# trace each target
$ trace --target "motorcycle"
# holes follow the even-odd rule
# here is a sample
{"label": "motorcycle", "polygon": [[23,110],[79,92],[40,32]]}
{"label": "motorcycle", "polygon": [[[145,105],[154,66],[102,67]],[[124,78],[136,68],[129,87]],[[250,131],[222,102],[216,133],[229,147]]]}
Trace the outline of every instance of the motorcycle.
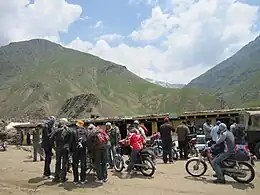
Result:
{"label": "motorcycle", "polygon": [[155,139],[152,144],[151,147],[152,147],[154,152],[157,157],[162,158],[163,154],[162,141],[159,139]]}
{"label": "motorcycle", "polygon": [[[220,164],[220,166],[224,174],[231,177],[236,181],[240,183],[249,183],[253,181],[255,177],[255,171],[253,167],[249,162],[248,164],[249,157],[244,158],[246,157],[244,155],[241,159],[241,157],[238,152],[225,160]],[[186,172],[190,175],[194,177],[199,177],[203,176],[206,172],[208,167],[206,161],[207,160],[212,168],[212,162],[215,157],[215,155],[211,148],[207,146],[205,146],[205,148],[200,151],[200,156],[191,158],[187,161],[185,166]],[[191,169],[191,167],[194,171],[198,171],[200,167],[201,164],[202,166],[202,171],[198,173],[193,173]],[[248,174],[247,174],[246,170],[250,170],[249,171],[250,175],[251,176],[246,179]],[[242,165],[246,167],[246,169],[242,169]],[[196,165],[191,166],[193,162]]]}
{"label": "motorcycle", "polygon": [[0,145],[0,150],[5,151],[7,150],[8,146],[7,142],[1,142]]}
{"label": "motorcycle", "polygon": [[[155,174],[156,167],[155,160],[156,162],[156,157],[152,149],[150,148],[145,148],[141,150],[140,151],[138,155],[136,163],[134,165],[133,169],[137,171],[139,171],[145,176],[150,177]],[[124,161],[123,154],[124,156],[124,150],[123,152],[124,147],[122,143],[122,141],[116,148],[116,154],[114,160],[114,167],[115,171],[120,172],[122,172],[125,167],[125,163],[127,166],[130,162],[130,155],[128,160]],[[150,171],[151,172],[146,172],[146,171]]]}
{"label": "motorcycle", "polygon": [[196,137],[191,137],[188,139],[190,139],[188,143],[188,153],[191,157],[195,157],[193,156],[198,157],[199,155],[199,153],[196,147],[197,140]]}
{"label": "motorcycle", "polygon": [[[163,157],[163,153],[162,142],[160,139],[155,139],[152,144],[151,147],[153,148],[154,154],[157,156],[155,157],[161,158]],[[173,160],[178,160],[178,154],[175,141],[173,141],[172,144],[172,154]]]}

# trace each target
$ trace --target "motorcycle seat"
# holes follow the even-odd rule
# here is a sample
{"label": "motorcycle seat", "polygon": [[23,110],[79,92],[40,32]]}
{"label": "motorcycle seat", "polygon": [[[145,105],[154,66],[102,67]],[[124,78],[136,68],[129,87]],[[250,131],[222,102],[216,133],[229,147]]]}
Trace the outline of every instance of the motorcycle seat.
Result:
{"label": "motorcycle seat", "polygon": [[139,153],[145,153],[152,150],[150,149],[152,148],[144,148],[142,149],[141,149]]}
{"label": "motorcycle seat", "polygon": [[236,158],[235,154],[232,154],[231,156],[226,159],[227,160],[236,160]]}

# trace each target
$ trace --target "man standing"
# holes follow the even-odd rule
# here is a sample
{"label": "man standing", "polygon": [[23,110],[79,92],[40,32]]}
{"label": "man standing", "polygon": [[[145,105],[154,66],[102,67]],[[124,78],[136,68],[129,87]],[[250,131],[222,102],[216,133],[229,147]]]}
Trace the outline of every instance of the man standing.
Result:
{"label": "man standing", "polygon": [[212,128],[210,135],[212,139],[210,144],[209,145],[210,147],[213,143],[214,145],[218,139],[219,135],[218,137],[219,126],[221,123],[221,121],[217,121],[216,125]]}
{"label": "man standing", "polygon": [[52,178],[51,173],[50,167],[52,156],[52,146],[50,142],[49,137],[52,132],[54,128],[55,118],[54,116],[51,116],[47,122],[43,125],[42,140],[42,147],[44,151],[45,155],[44,171],[43,176],[48,178]]}
{"label": "man standing", "polygon": [[90,153],[94,155],[94,162],[97,175],[97,179],[96,182],[99,183],[107,182],[108,181],[107,160],[107,150],[108,146],[107,145],[109,140],[109,136],[107,135],[105,131],[97,127],[96,127],[92,124],[90,124],[87,130],[87,137],[88,137],[87,141],[88,147],[88,151],[90,151]]}
{"label": "man standing", "polygon": [[237,124],[235,120],[233,119],[231,119],[231,123],[230,130],[233,134],[235,138],[235,143],[238,144],[245,144],[246,140],[245,139],[245,126],[243,125]]}
{"label": "man standing", "polygon": [[189,121],[187,121],[187,125],[189,129],[190,134],[196,134],[196,128],[194,124],[194,120],[192,123]]}
{"label": "man standing", "polygon": [[106,128],[106,133],[108,134],[110,141],[110,145],[109,143],[107,152],[108,156],[108,162],[110,166],[110,168],[113,168],[113,160],[115,156],[116,152],[116,146],[119,140],[120,135],[120,131],[118,131],[114,128],[113,128],[111,123],[109,122],[108,122],[105,124]]}
{"label": "man standing", "polygon": [[43,155],[43,148],[42,150],[41,145],[40,132],[39,127],[37,127],[32,131],[33,139],[33,161],[36,162],[37,160],[37,155],[39,152],[40,158],[41,162],[42,161],[44,160]]}
{"label": "man standing", "polygon": [[[170,123],[168,118],[165,118],[164,120],[164,124],[160,126],[160,133],[162,141],[163,155],[163,159],[164,163],[167,163],[168,161],[169,160],[169,162],[173,162],[172,155],[172,136],[173,128],[171,123]],[[169,155],[169,159],[168,158]]]}
{"label": "man standing", "polygon": [[211,136],[210,135],[212,127],[211,122],[211,120],[210,119],[206,119],[206,121],[203,125],[203,131],[205,135],[206,139],[206,141],[210,141],[211,140]]}
{"label": "man standing", "polygon": [[87,140],[86,129],[82,126],[84,126],[84,122],[83,121],[79,121],[76,123],[76,127],[73,133],[72,149],[73,155],[72,157],[73,167],[74,183],[78,184],[79,182],[79,169],[78,171],[79,161],[81,166],[80,179],[80,184],[83,184],[87,182],[86,179],[86,154]]}
{"label": "man standing", "polygon": [[72,142],[73,136],[72,131],[65,125],[68,123],[68,119],[62,118],[64,119],[60,119],[58,128],[53,131],[50,136],[50,143],[54,144],[55,141],[56,147],[56,158],[55,171],[55,175],[53,181],[54,182],[59,182],[59,181],[63,182],[67,181],[66,174],[67,176],[68,163],[69,157],[69,153],[71,150],[72,146]]}
{"label": "man standing", "polygon": [[234,134],[237,126],[236,121],[233,119],[231,119],[230,131]]}
{"label": "man standing", "polygon": [[184,120],[181,125],[177,126],[177,131],[176,131],[178,138],[178,143],[180,151],[180,158],[183,158],[183,151],[184,153],[184,159],[187,159],[188,157],[188,141],[189,129],[186,125],[186,123]]}

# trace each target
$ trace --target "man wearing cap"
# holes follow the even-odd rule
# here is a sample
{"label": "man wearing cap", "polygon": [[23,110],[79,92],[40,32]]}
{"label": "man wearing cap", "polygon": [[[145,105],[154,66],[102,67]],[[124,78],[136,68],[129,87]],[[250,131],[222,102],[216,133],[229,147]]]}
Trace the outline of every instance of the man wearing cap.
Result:
{"label": "man wearing cap", "polygon": [[[169,161],[169,162],[173,162],[172,153],[172,136],[173,128],[171,123],[170,123],[168,118],[165,118],[164,120],[164,124],[160,126],[160,133],[162,141],[163,155],[163,162],[166,163]],[[169,159],[168,158],[169,155]]]}
{"label": "man wearing cap", "polygon": [[[77,121],[76,126],[76,127],[73,132],[72,150],[73,168],[74,183],[77,184],[82,184],[86,183],[86,158],[87,138],[87,133],[85,128],[84,127],[84,122],[82,121]],[[79,166],[79,161],[80,163],[80,170],[81,168],[80,177],[80,181],[79,178],[79,172],[78,168]]]}

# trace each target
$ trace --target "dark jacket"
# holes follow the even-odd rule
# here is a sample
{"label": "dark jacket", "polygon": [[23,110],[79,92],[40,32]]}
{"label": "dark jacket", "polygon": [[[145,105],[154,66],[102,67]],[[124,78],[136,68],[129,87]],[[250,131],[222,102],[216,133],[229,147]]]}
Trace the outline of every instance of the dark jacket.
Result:
{"label": "dark jacket", "polygon": [[71,130],[66,126],[56,128],[51,134],[50,137],[50,142],[52,145],[56,144],[56,150],[66,149],[67,150],[70,152],[71,152],[72,148],[73,134]]}
{"label": "dark jacket", "polygon": [[108,135],[110,139],[110,142],[112,146],[116,146],[121,136],[120,137],[120,133],[119,129],[115,128],[110,128],[112,129],[106,130],[106,132]]}
{"label": "dark jacket", "polygon": [[72,151],[72,152],[76,152],[77,151],[82,150],[86,151],[87,143],[87,133],[85,128],[83,127],[76,127],[72,129],[71,128],[72,134],[72,145],[71,143],[72,149],[71,147]]}
{"label": "dark jacket", "polygon": [[178,141],[188,141],[189,129],[186,125],[182,124],[183,125],[179,125],[177,128],[176,132],[178,137]]}
{"label": "dark jacket", "polygon": [[51,144],[49,140],[49,137],[52,132],[54,128],[54,121],[48,121],[48,122],[42,125],[43,130],[42,131],[42,148],[47,149],[48,149],[52,148]]}
{"label": "dark jacket", "polygon": [[164,124],[160,126],[160,132],[161,138],[164,143],[164,141],[167,142],[172,142],[172,137],[173,127],[171,123],[169,122],[168,122],[164,123]]}

